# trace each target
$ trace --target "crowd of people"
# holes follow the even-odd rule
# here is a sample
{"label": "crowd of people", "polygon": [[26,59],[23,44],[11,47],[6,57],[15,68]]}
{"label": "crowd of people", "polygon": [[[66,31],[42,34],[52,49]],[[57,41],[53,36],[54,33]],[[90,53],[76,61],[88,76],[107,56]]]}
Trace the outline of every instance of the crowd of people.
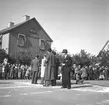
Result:
{"label": "crowd of people", "polygon": [[79,83],[84,81],[85,80],[108,80],[109,78],[109,67],[107,66],[94,65],[84,66],[73,64],[72,68],[71,77],[74,79],[76,79],[76,83]]}
{"label": "crowd of people", "polygon": [[31,77],[31,66],[26,65],[14,64],[10,64],[9,65],[8,60],[6,57],[1,65],[0,63],[0,78],[4,80],[5,78],[5,80],[10,79],[30,79]]}
{"label": "crowd of people", "polygon": [[62,88],[66,88],[70,89],[71,87],[71,79],[72,79],[76,80],[76,84],[79,84],[84,82],[84,80],[108,80],[109,78],[109,68],[108,66],[92,65],[87,66],[85,65],[77,65],[72,63],[72,59],[71,58],[68,54],[67,50],[65,48],[62,52],[62,60],[60,61],[55,52],[50,49],[48,49],[47,54],[46,52],[40,62],[40,56],[38,55],[32,60],[31,65],[29,65],[11,64],[8,63],[8,59],[5,58],[2,64],[0,64],[0,78],[3,79],[30,79],[32,80],[32,84],[37,84],[37,80],[40,78],[41,79],[41,83],[40,84],[47,87],[51,85],[51,86],[55,86],[56,84],[56,80],[58,79],[62,79]]}

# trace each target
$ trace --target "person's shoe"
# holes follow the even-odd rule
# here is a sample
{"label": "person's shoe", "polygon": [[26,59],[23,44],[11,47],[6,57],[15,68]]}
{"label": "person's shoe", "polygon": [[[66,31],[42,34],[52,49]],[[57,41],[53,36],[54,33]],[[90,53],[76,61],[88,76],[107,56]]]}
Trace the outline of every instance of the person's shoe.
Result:
{"label": "person's shoe", "polygon": [[52,84],[51,86],[56,86],[56,84]]}
{"label": "person's shoe", "polygon": [[65,88],[67,87],[62,86],[61,89]]}
{"label": "person's shoe", "polygon": [[67,89],[71,89],[71,87],[67,87]]}
{"label": "person's shoe", "polygon": [[45,87],[49,87],[49,85],[44,85],[46,84],[42,85]]}
{"label": "person's shoe", "polygon": [[49,87],[49,85],[45,85],[45,87]]}
{"label": "person's shoe", "polygon": [[47,85],[43,84],[44,87]]}

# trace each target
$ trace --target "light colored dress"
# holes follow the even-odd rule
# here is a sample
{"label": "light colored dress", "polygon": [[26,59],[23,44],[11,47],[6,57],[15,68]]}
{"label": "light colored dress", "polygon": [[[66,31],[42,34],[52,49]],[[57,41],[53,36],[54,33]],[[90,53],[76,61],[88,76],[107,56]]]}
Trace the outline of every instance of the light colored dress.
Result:
{"label": "light colored dress", "polygon": [[45,70],[45,64],[46,60],[44,59],[42,59],[41,64],[41,78],[45,77],[44,76]]}

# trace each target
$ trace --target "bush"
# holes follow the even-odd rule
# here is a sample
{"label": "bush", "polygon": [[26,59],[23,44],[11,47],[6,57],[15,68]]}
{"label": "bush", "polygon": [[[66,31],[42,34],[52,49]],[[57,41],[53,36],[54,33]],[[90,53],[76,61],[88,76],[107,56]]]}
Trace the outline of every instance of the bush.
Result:
{"label": "bush", "polygon": [[25,65],[30,65],[32,56],[30,52],[22,52],[18,55],[17,59],[17,63],[19,63]]}
{"label": "bush", "polygon": [[0,49],[0,63],[2,63],[5,57],[6,59],[8,56],[5,51],[6,50]]}

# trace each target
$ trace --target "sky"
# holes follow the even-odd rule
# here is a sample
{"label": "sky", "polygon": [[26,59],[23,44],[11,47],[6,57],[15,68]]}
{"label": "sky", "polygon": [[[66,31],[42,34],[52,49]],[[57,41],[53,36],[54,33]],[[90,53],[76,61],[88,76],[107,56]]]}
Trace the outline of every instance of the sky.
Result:
{"label": "sky", "polygon": [[37,20],[49,35],[53,40],[52,47],[52,48],[57,50],[59,52],[63,51],[61,50],[63,49],[67,49],[70,54],[74,54],[79,53],[81,49],[83,49],[92,54],[98,54],[99,52],[102,48],[109,38],[109,0],[0,0],[0,30],[7,27],[8,23],[11,21],[15,22],[15,24],[21,22],[24,15],[29,15],[32,19],[34,16]]}

